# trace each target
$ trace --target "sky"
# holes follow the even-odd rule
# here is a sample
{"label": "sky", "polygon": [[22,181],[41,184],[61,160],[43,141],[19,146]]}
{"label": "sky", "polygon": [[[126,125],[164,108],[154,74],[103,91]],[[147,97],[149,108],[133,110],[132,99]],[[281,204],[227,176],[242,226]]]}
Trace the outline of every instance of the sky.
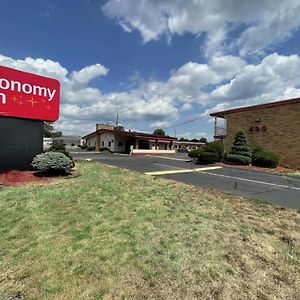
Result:
{"label": "sky", "polygon": [[118,113],[120,124],[128,129],[152,133],[158,127],[163,128],[169,135],[191,139],[205,137],[209,140],[213,139],[213,119],[208,113],[226,109],[300,97],[300,0],[214,0],[50,0],[0,0],[0,65],[59,79],[61,86],[60,118],[53,126],[65,135],[84,135],[94,131],[96,123],[110,122],[114,124]]}

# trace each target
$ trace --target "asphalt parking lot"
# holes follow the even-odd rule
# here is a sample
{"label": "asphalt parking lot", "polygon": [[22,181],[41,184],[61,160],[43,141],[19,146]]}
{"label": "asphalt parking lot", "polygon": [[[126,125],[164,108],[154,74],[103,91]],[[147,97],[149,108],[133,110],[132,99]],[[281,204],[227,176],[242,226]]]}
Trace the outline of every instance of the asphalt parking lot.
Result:
{"label": "asphalt parking lot", "polygon": [[152,176],[157,176],[182,182],[196,186],[214,189],[261,200],[277,205],[291,208],[300,209],[300,178],[269,173],[212,166],[195,165],[186,155],[180,155],[174,158],[151,156],[131,156],[118,154],[102,153],[85,153],[71,153],[75,159],[88,159],[123,168],[134,170]]}

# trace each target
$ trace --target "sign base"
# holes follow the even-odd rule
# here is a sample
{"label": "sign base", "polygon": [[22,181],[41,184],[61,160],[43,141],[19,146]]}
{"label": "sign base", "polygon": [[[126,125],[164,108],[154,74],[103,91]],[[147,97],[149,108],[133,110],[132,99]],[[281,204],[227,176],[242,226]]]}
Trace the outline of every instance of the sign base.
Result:
{"label": "sign base", "polygon": [[31,163],[34,156],[43,152],[43,121],[37,120],[24,119],[8,117],[0,117],[0,171],[13,170],[32,170]]}

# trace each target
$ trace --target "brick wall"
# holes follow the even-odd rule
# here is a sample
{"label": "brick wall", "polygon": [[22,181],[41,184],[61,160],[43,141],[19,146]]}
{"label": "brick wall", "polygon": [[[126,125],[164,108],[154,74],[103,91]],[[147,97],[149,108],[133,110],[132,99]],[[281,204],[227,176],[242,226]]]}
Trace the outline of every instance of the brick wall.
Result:
{"label": "brick wall", "polygon": [[[292,104],[288,104],[266,108],[261,108],[227,114],[227,128],[226,149],[230,149],[236,132],[240,128],[244,129],[249,143],[252,148],[257,144],[261,144],[268,150],[280,155],[281,159],[280,164],[287,166],[300,168],[300,103],[296,103]],[[266,127],[266,131],[261,130],[264,125]],[[257,126],[260,131],[255,131]],[[249,131],[252,126],[253,132]],[[255,121],[260,118],[260,122]]]}

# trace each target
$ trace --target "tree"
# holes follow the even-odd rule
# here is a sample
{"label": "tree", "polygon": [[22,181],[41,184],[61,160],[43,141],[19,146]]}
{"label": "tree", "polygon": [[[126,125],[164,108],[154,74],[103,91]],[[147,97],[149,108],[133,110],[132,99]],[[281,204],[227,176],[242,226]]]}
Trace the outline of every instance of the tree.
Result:
{"label": "tree", "polygon": [[165,131],[163,129],[159,128],[157,129],[153,132],[153,135],[161,136],[165,136]]}
{"label": "tree", "polygon": [[198,140],[194,138],[195,139],[191,139],[190,142],[198,142]]}
{"label": "tree", "polygon": [[231,149],[228,154],[227,152],[225,155],[225,161],[231,163],[235,164],[248,165],[252,162],[252,156],[251,151],[248,145],[245,133],[241,128],[236,134],[234,138],[234,141]]}
{"label": "tree", "polygon": [[121,131],[125,131],[124,127],[122,125],[118,125],[113,128],[116,130]]}
{"label": "tree", "polygon": [[54,131],[54,129],[53,125],[49,122],[44,122],[43,131],[43,136],[49,138],[53,138],[62,136],[62,132],[60,131]]}
{"label": "tree", "polygon": [[207,139],[203,137],[202,136],[199,140],[199,142],[203,143],[207,143]]}
{"label": "tree", "polygon": [[250,146],[249,148],[248,144],[244,130],[240,129],[236,134],[234,138],[234,141],[231,149],[229,153],[232,154],[244,156],[249,157],[251,158],[252,156]]}
{"label": "tree", "polygon": [[179,141],[190,141],[187,139],[182,137],[182,138],[179,139]]}

